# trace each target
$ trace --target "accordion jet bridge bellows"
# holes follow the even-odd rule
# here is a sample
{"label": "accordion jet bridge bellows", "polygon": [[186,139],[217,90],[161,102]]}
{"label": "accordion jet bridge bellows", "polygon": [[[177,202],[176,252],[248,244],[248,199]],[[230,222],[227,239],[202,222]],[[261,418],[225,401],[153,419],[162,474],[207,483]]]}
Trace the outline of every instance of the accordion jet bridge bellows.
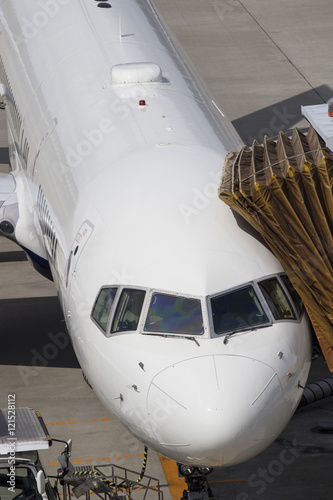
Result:
{"label": "accordion jet bridge bellows", "polygon": [[310,127],[306,136],[296,128],[289,139],[282,131],[275,142],[266,137],[262,145],[255,140],[251,148],[244,146],[240,152],[230,152],[226,158],[218,197],[239,213],[258,230],[285,269],[293,285],[301,297],[308,312],[329,367],[333,372],[333,197],[332,193],[333,175],[333,154],[327,147],[314,128]]}

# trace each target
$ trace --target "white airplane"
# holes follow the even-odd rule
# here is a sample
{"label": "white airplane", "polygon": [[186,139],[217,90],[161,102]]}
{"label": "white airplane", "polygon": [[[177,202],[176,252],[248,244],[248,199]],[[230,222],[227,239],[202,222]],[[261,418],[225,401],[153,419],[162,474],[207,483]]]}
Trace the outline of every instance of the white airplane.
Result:
{"label": "white airplane", "polygon": [[252,458],[273,442],[291,418],[301,398],[311,362],[310,325],[304,309],[276,258],[259,240],[238,223],[233,212],[217,198],[217,189],[226,154],[242,145],[231,124],[206,96],[170,39],[149,0],[23,0],[5,0],[0,5],[1,91],[7,111],[11,172],[0,176],[0,232],[24,248],[37,268],[55,282],[73,346],[87,380],[104,404],[135,436],[161,454],[183,464],[202,466],[229,466]]}

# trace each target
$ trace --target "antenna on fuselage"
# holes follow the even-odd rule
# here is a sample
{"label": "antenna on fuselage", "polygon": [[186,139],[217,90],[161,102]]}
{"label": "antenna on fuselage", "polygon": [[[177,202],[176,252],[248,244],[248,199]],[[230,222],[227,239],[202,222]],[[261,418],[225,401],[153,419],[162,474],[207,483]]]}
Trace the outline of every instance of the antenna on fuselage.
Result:
{"label": "antenna on fuselage", "polygon": [[120,45],[122,57],[123,57],[124,53],[123,55],[123,43],[121,42],[123,42],[122,38],[123,40],[122,31],[122,27],[121,12],[119,12],[119,35]]}

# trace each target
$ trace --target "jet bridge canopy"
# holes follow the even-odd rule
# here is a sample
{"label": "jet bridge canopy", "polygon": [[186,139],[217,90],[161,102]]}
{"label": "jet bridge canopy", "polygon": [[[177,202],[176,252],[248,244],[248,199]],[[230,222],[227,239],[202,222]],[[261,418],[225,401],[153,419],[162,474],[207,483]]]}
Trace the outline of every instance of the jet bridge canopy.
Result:
{"label": "jet bridge canopy", "polygon": [[230,152],[227,157],[223,172],[219,195],[222,200],[238,212],[258,230],[281,263],[306,306],[329,367],[333,372],[333,198],[332,194],[333,174],[333,154],[313,126],[312,126],[306,136],[295,128],[291,140],[281,131],[276,142],[266,137],[262,145],[255,141],[251,148],[244,146],[240,152]]}

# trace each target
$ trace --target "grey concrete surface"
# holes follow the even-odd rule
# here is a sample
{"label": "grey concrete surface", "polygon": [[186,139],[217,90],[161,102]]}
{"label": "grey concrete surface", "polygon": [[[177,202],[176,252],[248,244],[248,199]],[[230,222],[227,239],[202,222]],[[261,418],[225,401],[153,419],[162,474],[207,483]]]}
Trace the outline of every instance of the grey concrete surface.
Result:
{"label": "grey concrete surface", "polygon": [[332,5],[330,0],[264,0],[166,0],[154,0],[154,4],[165,20],[208,88],[214,100],[230,119],[246,144],[256,137],[261,140],[264,133],[273,138],[280,129],[288,131],[294,126],[307,126],[300,113],[301,104],[321,104],[333,96],[333,70],[331,62],[332,32]]}
{"label": "grey concrete surface", "polygon": [[[173,33],[215,102],[229,117],[245,142],[249,143],[256,136],[260,141],[265,133],[273,138],[280,129],[289,132],[295,124],[305,129],[306,125],[300,114],[300,105],[322,103],[333,95],[333,69],[331,58],[333,13],[331,0],[204,0],[154,0],[154,4]],[[0,239],[0,288],[1,348],[0,352],[1,406],[6,406],[7,394],[15,392],[18,406],[31,406],[42,413],[52,436],[61,439],[73,438],[73,459],[79,465],[111,462],[140,470],[143,448],[104,408],[83,380],[75,356],[66,336],[62,315],[52,283],[37,275],[18,247],[4,239]],[[260,456],[240,466],[215,471],[211,477],[211,485],[216,499],[251,500],[297,500],[312,499],[331,500],[333,496],[333,434],[318,432],[318,424],[333,421],[333,401],[329,399],[298,411],[278,440]],[[4,112],[0,110],[0,171],[8,170]],[[41,457],[49,473],[56,473],[57,455],[62,446],[55,445]],[[313,364],[311,379],[316,380],[330,375],[325,364],[320,357]],[[155,453],[151,453],[147,473],[165,480]]]}

